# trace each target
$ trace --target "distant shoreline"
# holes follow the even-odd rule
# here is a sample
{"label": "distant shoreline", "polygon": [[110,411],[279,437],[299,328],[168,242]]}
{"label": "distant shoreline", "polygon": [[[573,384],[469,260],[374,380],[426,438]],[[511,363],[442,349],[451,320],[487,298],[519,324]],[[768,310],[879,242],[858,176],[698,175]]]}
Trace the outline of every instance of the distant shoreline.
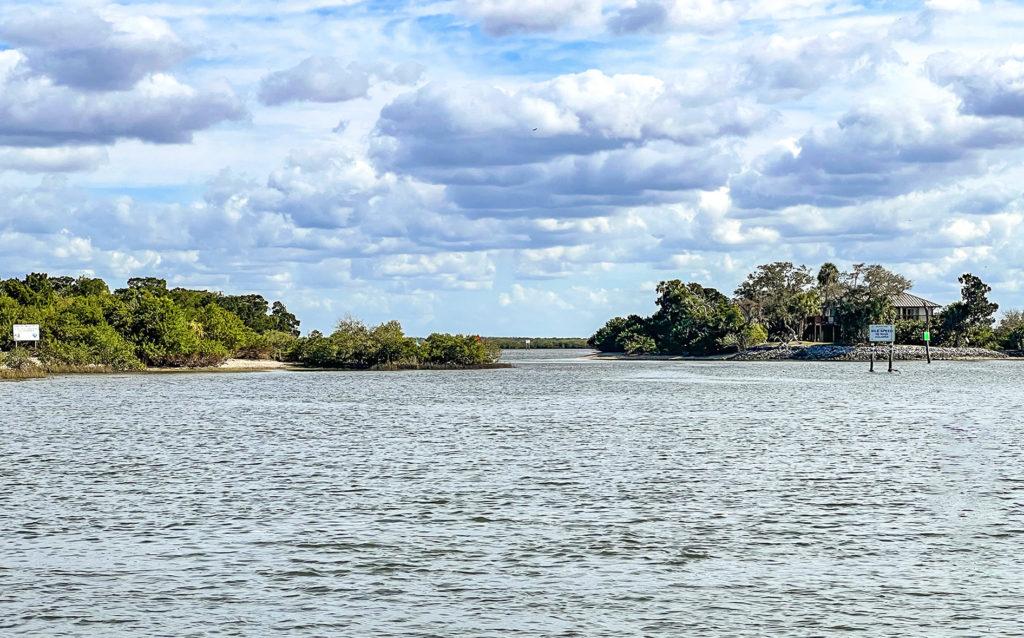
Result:
{"label": "distant shoreline", "polygon": [[[805,346],[798,345],[789,347],[773,346],[759,346],[745,351],[708,356],[662,355],[628,355],[624,353],[598,353],[587,355],[587,359],[602,360],[681,361],[831,361],[868,362],[871,356],[872,346],[843,346],[828,344],[816,344]],[[1021,355],[979,348],[931,347],[931,360],[950,361],[1005,360],[1021,359]],[[894,361],[927,360],[924,346],[898,345],[894,349]],[[875,361],[887,360],[889,353],[888,343],[875,348]]]}
{"label": "distant shoreline", "polygon": [[73,366],[59,365],[50,367],[37,363],[31,367],[23,369],[11,369],[0,367],[0,381],[15,381],[45,378],[52,375],[87,374],[123,374],[127,375],[162,374],[269,372],[277,371],[304,372],[328,371],[334,372],[392,371],[396,372],[419,371],[450,371],[499,369],[514,368],[511,363],[500,362],[466,365],[424,363],[417,365],[405,364],[392,367],[381,366],[313,367],[284,361],[255,359],[236,359],[232,358],[217,366],[183,367],[149,367],[137,370],[120,370],[98,365]]}

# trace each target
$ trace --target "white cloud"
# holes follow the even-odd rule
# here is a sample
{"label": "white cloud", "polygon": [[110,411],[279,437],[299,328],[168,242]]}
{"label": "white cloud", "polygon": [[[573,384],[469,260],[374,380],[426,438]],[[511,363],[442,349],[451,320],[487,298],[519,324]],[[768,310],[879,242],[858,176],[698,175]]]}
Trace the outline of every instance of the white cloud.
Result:
{"label": "white cloud", "polygon": [[480,21],[487,32],[498,37],[515,33],[548,32],[571,26],[593,27],[600,23],[602,8],[602,0],[518,0],[512,3],[505,0],[458,0],[457,5],[459,12],[472,19]]}
{"label": "white cloud", "polygon": [[23,64],[28,72],[50,78],[54,83],[78,89],[108,91],[129,89],[149,74],[170,70],[184,62],[189,54],[189,48],[183,44],[163,21],[146,17],[104,16],[89,8],[69,10],[17,11],[0,24],[0,37],[19,48],[23,55]]}
{"label": "white cloud", "polygon": [[956,12],[972,12],[979,11],[981,7],[979,0],[927,0],[926,5],[930,8],[941,11]]}

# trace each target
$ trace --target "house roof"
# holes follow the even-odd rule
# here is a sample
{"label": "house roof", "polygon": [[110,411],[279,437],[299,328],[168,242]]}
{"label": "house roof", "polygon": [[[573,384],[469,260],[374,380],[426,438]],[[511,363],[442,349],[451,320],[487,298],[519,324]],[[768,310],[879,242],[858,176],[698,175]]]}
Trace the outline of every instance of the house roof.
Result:
{"label": "house roof", "polygon": [[938,308],[942,307],[941,305],[926,299],[905,292],[900,294],[891,296],[890,301],[895,308],[920,308],[924,307],[933,308]]}

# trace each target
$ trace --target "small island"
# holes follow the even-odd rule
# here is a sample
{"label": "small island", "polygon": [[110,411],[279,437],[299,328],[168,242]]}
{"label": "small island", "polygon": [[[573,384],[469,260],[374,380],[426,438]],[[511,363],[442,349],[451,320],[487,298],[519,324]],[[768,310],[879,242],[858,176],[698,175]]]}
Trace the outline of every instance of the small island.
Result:
{"label": "small island", "polygon": [[[300,321],[279,301],[269,302],[261,294],[225,295],[219,292],[167,287],[165,280],[152,277],[129,278],[126,287],[112,291],[102,279],[32,273],[21,279],[0,280],[0,379],[36,378],[50,373],[191,370],[327,369],[350,370],[469,369],[511,367],[499,362],[500,346],[473,335],[435,333],[421,339],[406,336],[397,320],[371,327],[349,316],[339,322],[334,332],[327,336],[315,330],[305,337],[299,336]],[[28,347],[14,341],[12,327],[17,324],[38,324],[40,341]]]}
{"label": "small island", "polygon": [[908,294],[912,281],[879,265],[856,264],[849,272],[841,272],[832,262],[823,264],[815,277],[809,268],[788,262],[761,265],[738,286],[731,298],[713,288],[678,280],[662,281],[657,287],[657,311],[651,316],[630,315],[611,319],[590,337],[587,344],[605,354],[597,357],[664,358],[705,358],[739,360],[811,360],[868,361],[873,351],[866,343],[870,324],[891,324],[895,326],[895,359],[988,359],[1016,357],[1024,350],[1024,314],[1014,310],[1005,312],[1000,323],[994,327],[997,304],[988,300],[991,287],[969,272],[959,277],[962,298],[942,308],[939,304]]}

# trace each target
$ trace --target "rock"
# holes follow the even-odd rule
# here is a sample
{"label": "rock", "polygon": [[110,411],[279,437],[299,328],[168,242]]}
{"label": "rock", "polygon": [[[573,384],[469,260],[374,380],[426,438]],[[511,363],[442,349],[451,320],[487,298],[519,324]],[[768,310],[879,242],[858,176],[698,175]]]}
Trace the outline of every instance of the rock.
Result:
{"label": "rock", "polygon": [[[803,347],[791,347],[759,346],[734,355],[730,360],[741,361],[788,360],[827,361],[870,361],[871,346],[844,346],[829,344]],[[998,359],[1009,358],[1006,353],[980,348],[932,347],[931,352],[932,360]],[[894,349],[893,358],[900,361],[911,360],[924,360],[926,356],[924,346],[898,345]],[[875,352],[876,361],[888,360],[888,345],[878,345]]]}

